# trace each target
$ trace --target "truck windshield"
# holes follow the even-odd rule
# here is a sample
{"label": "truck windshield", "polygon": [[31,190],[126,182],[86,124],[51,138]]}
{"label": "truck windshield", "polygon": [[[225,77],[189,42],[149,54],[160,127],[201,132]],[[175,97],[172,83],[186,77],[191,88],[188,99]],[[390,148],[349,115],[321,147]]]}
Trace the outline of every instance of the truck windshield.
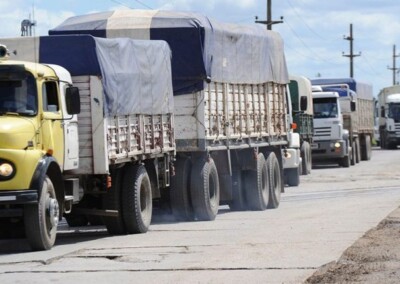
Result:
{"label": "truck windshield", "polygon": [[338,116],[337,98],[314,98],[313,101],[314,114],[314,118],[318,119],[323,118],[337,118]]}
{"label": "truck windshield", "polygon": [[388,117],[394,119],[395,122],[400,122],[400,104],[394,103],[393,103],[389,105],[389,108]]}
{"label": "truck windshield", "polygon": [[18,78],[18,80],[11,80],[4,77],[0,77],[0,115],[3,115],[7,113],[16,113],[20,115],[33,116],[37,114],[37,91],[36,86],[35,79],[31,73],[25,72],[27,75],[22,78]]}

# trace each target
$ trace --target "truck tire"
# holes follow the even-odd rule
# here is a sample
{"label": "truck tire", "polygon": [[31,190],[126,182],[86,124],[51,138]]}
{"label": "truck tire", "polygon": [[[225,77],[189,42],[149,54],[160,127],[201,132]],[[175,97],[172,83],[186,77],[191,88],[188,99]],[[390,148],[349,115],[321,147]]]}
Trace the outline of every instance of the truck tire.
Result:
{"label": "truck tire", "polygon": [[272,152],[268,156],[266,163],[267,163],[268,172],[269,176],[268,175],[269,187],[269,198],[267,208],[274,209],[279,207],[281,197],[282,187],[282,178],[281,171],[278,159],[277,160],[276,154]]}
{"label": "truck tire", "polygon": [[347,168],[350,167],[351,162],[350,155],[345,155],[347,156],[343,157],[339,164],[343,167]]}
{"label": "truck tire", "polygon": [[356,159],[357,153],[356,144],[355,140],[353,140],[352,145],[351,158],[350,163],[351,165],[355,165],[356,163],[356,161],[357,157]]}
{"label": "truck tire", "polygon": [[298,186],[300,183],[300,173],[299,168],[292,168],[290,169],[286,169],[287,179],[287,184],[290,186]]}
{"label": "truck tire", "polygon": [[354,140],[356,141],[356,161],[354,162],[359,163],[360,163],[361,159],[361,149],[360,140],[358,139]]}
{"label": "truck tire", "polygon": [[147,171],[143,165],[139,165],[127,164],[124,168],[122,186],[122,215],[126,230],[128,234],[134,234],[147,232],[151,222],[152,214],[152,193],[150,181]]}
{"label": "truck tire", "polygon": [[207,159],[200,158],[194,163],[191,175],[191,199],[195,215],[198,220],[206,221],[210,221],[215,219],[217,215],[219,206],[220,196],[219,180],[216,166],[212,158]]}
{"label": "truck tire", "polygon": [[256,165],[256,170],[251,170],[245,171],[244,180],[245,191],[247,203],[250,210],[254,210],[261,211],[267,209],[268,204],[269,200],[269,177],[267,165],[264,155],[260,152],[257,156]]}
{"label": "truck tire", "polygon": [[109,210],[114,210],[118,211],[118,216],[114,217],[108,216],[103,216],[102,218],[105,225],[109,234],[114,235],[119,235],[126,234],[126,231],[122,215],[121,196],[122,178],[123,168],[118,168],[111,171],[112,185],[108,192],[103,196],[103,203],[104,209]]}
{"label": "truck tire", "polygon": [[243,188],[242,175],[242,171],[240,170],[234,170],[232,173],[232,200],[229,204],[230,209],[233,211],[242,211],[247,210],[247,206],[245,198],[245,196]]}
{"label": "truck tire", "polygon": [[361,154],[361,160],[366,161],[367,161],[371,159],[371,149],[372,151],[371,144],[371,139],[369,135],[365,135],[367,136],[364,136],[364,139],[363,143],[364,147],[360,148],[362,149]]}
{"label": "truck tire", "polygon": [[59,207],[53,184],[48,176],[46,176],[43,182],[42,188],[39,194],[39,199],[37,204],[28,204],[24,206],[24,213],[25,233],[28,241],[32,249],[36,251],[41,250],[49,250],[55,243],[57,231],[57,227],[59,220]]}
{"label": "truck tire", "polygon": [[178,158],[175,167],[175,175],[171,177],[170,195],[171,209],[174,216],[177,221],[189,221],[194,220],[194,216],[193,207],[191,203],[190,190],[190,183],[191,167],[192,167],[190,158]]}
{"label": "truck tire", "polygon": [[311,173],[312,165],[311,148],[309,143],[305,141],[306,142],[303,142],[301,149],[302,165],[302,169],[301,174],[303,175],[307,175]]}

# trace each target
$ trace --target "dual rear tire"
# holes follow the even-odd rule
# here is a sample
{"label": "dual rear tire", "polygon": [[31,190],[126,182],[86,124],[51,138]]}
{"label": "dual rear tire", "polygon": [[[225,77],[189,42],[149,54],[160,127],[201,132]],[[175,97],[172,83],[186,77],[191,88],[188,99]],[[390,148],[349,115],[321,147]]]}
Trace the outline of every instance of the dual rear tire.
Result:
{"label": "dual rear tire", "polygon": [[143,233],[147,232],[151,222],[152,214],[152,193],[150,181],[147,171],[143,165],[126,164],[123,168],[113,170],[112,175],[112,187],[108,193],[104,196],[105,209],[118,211],[118,216],[112,216],[102,217],[105,224],[109,233],[114,235]]}

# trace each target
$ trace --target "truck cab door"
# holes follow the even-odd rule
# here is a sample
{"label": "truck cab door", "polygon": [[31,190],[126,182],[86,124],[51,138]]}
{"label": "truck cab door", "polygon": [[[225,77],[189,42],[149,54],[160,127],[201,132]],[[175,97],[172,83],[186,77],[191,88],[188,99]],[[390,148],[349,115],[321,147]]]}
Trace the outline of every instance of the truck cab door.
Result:
{"label": "truck cab door", "polygon": [[64,147],[63,118],[58,95],[58,86],[57,82],[53,81],[45,81],[42,85],[42,105],[43,109],[42,124],[41,128],[42,130],[42,146],[45,151],[53,156],[57,161],[62,169],[64,162]]}

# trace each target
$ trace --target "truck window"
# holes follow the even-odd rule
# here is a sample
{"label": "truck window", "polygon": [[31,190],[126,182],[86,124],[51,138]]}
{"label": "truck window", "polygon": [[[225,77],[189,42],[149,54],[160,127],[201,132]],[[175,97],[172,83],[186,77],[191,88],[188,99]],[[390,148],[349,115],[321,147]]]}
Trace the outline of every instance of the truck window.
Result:
{"label": "truck window", "polygon": [[25,72],[25,76],[20,80],[0,79],[0,113],[13,112],[17,113],[21,115],[26,115],[31,116],[37,114],[37,95],[35,79],[31,73]]}
{"label": "truck window", "polygon": [[394,119],[395,122],[400,122],[400,104],[394,103],[393,103],[389,105],[389,108],[388,117]]}
{"label": "truck window", "polygon": [[319,118],[334,118],[338,117],[338,113],[337,102],[336,98],[315,98],[313,101],[314,114],[314,118],[318,119]]}
{"label": "truck window", "polygon": [[58,97],[57,86],[56,82],[52,81],[50,81],[44,83],[42,88],[43,104],[43,110],[46,111],[53,112],[57,112],[59,109],[59,104]]}

